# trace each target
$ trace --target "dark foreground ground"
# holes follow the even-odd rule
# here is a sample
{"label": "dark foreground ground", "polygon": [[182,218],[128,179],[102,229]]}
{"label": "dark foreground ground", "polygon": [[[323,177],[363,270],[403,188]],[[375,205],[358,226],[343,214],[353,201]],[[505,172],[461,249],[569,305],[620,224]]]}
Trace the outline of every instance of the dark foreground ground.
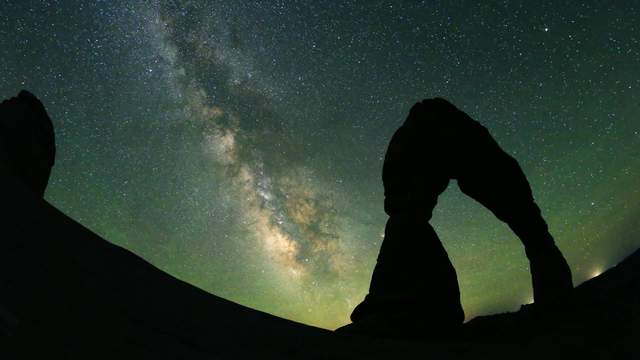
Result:
{"label": "dark foreground ground", "polygon": [[0,331],[0,359],[34,358],[105,359],[153,358],[174,359],[301,358],[354,359],[420,358],[429,359],[557,359],[634,359],[640,357],[640,251],[634,253],[617,266],[576,288],[573,296],[554,308],[540,309],[530,306],[518,312],[476,318],[465,325],[459,339],[451,342],[403,341],[340,336],[329,331],[300,324],[241,306],[200,290],[161,271],[134,254],[102,239],[30,192],[0,166]]}

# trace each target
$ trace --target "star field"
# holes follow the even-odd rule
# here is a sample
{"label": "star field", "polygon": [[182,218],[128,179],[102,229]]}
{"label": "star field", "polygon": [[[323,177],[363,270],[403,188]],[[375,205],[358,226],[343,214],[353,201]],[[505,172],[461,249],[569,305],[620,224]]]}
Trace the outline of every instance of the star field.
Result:
{"label": "star field", "polygon": [[[331,329],[347,322],[349,313],[366,293],[386,220],[382,205],[381,167],[388,140],[418,99],[443,96],[487,127],[502,147],[520,161],[557,243],[570,264],[576,284],[602,272],[640,245],[637,233],[640,210],[640,13],[636,2],[501,2],[303,1],[111,2],[0,1],[0,97],[7,98],[25,87],[42,99],[55,125],[58,154],[46,200],[108,240],[133,251],[169,273],[224,298],[283,317]],[[464,196],[453,182],[435,209],[433,223],[457,271],[467,319],[484,313],[511,310],[532,300],[527,259],[517,238],[485,209]]]}

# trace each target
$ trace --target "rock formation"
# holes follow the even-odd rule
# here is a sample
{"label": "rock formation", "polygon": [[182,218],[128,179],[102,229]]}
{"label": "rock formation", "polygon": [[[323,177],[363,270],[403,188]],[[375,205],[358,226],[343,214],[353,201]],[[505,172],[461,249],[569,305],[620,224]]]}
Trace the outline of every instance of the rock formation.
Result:
{"label": "rock formation", "polygon": [[53,125],[42,103],[30,92],[23,90],[16,96],[4,101],[0,105],[0,158],[8,167],[15,174],[22,180],[24,184],[36,193],[43,197],[55,159],[55,142]]}
{"label": "rock formation", "polygon": [[394,336],[411,331],[403,335],[436,338],[456,337],[464,318],[456,272],[437,234],[429,222],[440,195],[447,187],[451,179],[455,179],[461,191],[487,208],[499,219],[508,225],[521,241],[530,264],[534,299],[537,304],[552,304],[559,298],[567,296],[573,290],[571,270],[557,247],[533,195],[527,179],[517,160],[502,150],[485,127],[444,99],[434,98],[416,103],[411,109],[404,123],[396,130],[389,143],[383,164],[382,177],[384,188],[384,209],[388,216],[383,240],[372,276],[368,294],[351,315],[352,323],[338,330],[345,333],[361,333]]}

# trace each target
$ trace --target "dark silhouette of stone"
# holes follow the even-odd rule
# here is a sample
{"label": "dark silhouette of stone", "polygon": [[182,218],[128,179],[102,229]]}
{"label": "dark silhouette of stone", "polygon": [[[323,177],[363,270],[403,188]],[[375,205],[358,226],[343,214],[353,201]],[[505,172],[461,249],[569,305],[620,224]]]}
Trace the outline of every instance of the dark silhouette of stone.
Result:
{"label": "dark silhouette of stone", "polygon": [[40,196],[44,194],[55,159],[55,142],[53,125],[42,103],[30,92],[23,90],[16,96],[4,101],[0,105],[0,157],[0,161],[4,161],[13,172],[33,191]]}
{"label": "dark silhouette of stone", "polygon": [[535,303],[550,304],[569,294],[573,288],[570,268],[555,243],[534,199],[528,182],[517,161],[502,150],[487,129],[444,99],[436,98],[424,100],[414,105],[404,123],[394,134],[389,144],[384,162],[382,175],[385,193],[384,208],[389,217],[385,231],[385,235],[373,274],[368,295],[354,310],[351,317],[354,324],[341,330],[345,332],[380,332],[376,323],[383,323],[384,335],[398,336],[407,328],[422,329],[422,336],[433,338],[454,335],[464,319],[456,273],[437,235],[429,223],[438,197],[447,187],[450,179],[456,179],[462,192],[484,205],[511,228],[522,241],[530,264]]}

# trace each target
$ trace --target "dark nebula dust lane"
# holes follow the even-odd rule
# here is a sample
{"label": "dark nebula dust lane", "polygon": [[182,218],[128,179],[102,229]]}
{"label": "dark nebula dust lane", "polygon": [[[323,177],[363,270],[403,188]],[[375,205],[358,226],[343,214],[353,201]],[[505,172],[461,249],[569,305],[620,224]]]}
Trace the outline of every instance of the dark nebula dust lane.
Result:
{"label": "dark nebula dust lane", "polygon": [[[558,244],[572,268],[576,284],[597,275],[640,245],[636,232],[640,210],[640,10],[633,0],[600,5],[594,2],[480,4],[476,3],[379,1],[346,3],[332,1],[252,2],[224,1],[104,2],[4,1],[0,7],[0,97],[7,98],[25,87],[42,99],[54,122],[59,150],[46,199],[108,240],[132,250],[169,273],[220,296],[280,316],[331,329],[347,322],[349,313],[366,293],[385,223],[380,173],[386,144],[414,102],[426,97],[443,96],[489,128],[503,148],[520,161]],[[433,221],[458,273],[466,316],[513,309],[532,300],[528,266],[522,247],[514,235],[485,209],[462,195],[453,182],[440,200]]]}

